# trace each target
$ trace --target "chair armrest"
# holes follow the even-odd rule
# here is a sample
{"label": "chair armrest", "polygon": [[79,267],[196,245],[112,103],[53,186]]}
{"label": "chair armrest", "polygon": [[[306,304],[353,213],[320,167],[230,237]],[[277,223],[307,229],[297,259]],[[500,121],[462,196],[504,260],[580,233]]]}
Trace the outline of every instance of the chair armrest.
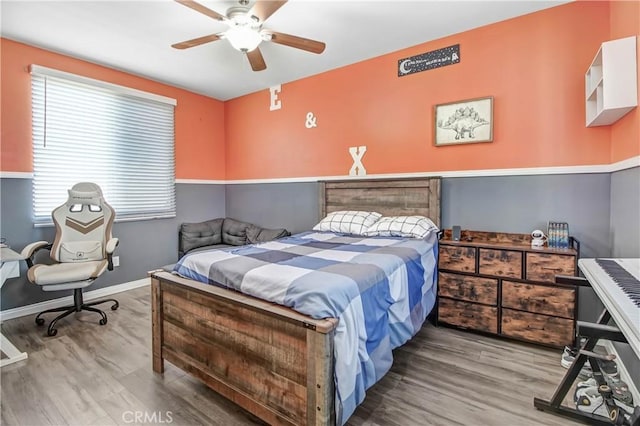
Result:
{"label": "chair armrest", "polygon": [[25,260],[30,269],[33,265],[33,257],[37,251],[41,249],[45,249],[49,250],[52,248],[52,244],[51,244],[46,241],[38,241],[29,244],[22,249],[21,255]]}
{"label": "chair armrest", "polygon": [[112,238],[108,241],[107,242],[105,248],[106,253],[111,254],[114,252],[116,247],[119,243],[119,239],[117,238]]}
{"label": "chair armrest", "polygon": [[34,242],[29,244],[23,248],[21,252],[21,256],[26,259],[31,257],[39,250],[43,248],[51,249],[51,245],[46,241],[37,241],[39,242]]}
{"label": "chair armrest", "polygon": [[112,238],[105,244],[105,249],[107,256],[108,265],[107,266],[108,270],[111,271],[114,269],[113,260],[113,251],[114,253],[116,247],[119,243],[119,239],[117,238]]}

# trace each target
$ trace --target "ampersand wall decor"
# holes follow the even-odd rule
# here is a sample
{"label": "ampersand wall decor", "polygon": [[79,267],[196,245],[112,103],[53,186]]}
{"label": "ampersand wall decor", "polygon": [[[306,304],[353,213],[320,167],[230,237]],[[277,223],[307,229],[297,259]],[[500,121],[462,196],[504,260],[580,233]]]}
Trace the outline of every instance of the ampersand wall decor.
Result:
{"label": "ampersand wall decor", "polygon": [[312,112],[308,112],[306,115],[305,128],[309,129],[317,127],[317,119]]}

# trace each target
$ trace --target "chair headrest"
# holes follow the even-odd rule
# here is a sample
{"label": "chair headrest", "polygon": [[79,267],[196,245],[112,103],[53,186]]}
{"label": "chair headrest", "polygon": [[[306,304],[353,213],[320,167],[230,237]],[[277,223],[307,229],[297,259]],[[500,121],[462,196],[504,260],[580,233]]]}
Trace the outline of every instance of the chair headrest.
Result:
{"label": "chair headrest", "polygon": [[88,182],[76,183],[71,189],[68,190],[68,199],[66,204],[69,206],[78,205],[90,205],[101,206],[104,201],[103,195],[101,189],[97,184]]}

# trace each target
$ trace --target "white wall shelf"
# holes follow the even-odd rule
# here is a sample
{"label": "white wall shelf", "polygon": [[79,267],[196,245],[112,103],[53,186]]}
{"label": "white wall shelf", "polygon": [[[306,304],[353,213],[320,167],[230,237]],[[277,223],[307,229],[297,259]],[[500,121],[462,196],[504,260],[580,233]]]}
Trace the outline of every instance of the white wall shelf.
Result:
{"label": "white wall shelf", "polygon": [[638,87],[636,36],[609,41],[602,44],[585,75],[586,113],[586,127],[608,125],[615,122],[638,105],[637,87]]}

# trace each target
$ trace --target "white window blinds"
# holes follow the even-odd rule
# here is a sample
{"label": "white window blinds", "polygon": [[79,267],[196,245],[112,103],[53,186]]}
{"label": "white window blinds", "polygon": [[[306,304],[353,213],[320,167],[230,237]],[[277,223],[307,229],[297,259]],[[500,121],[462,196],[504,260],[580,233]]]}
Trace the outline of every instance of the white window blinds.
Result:
{"label": "white window blinds", "polygon": [[176,100],[38,66],[32,65],[32,121],[34,178],[33,183],[35,224],[51,223],[51,211],[67,200],[67,192],[75,183],[85,181],[96,183],[101,186],[106,200],[116,210],[116,220],[175,217],[174,105]]}

